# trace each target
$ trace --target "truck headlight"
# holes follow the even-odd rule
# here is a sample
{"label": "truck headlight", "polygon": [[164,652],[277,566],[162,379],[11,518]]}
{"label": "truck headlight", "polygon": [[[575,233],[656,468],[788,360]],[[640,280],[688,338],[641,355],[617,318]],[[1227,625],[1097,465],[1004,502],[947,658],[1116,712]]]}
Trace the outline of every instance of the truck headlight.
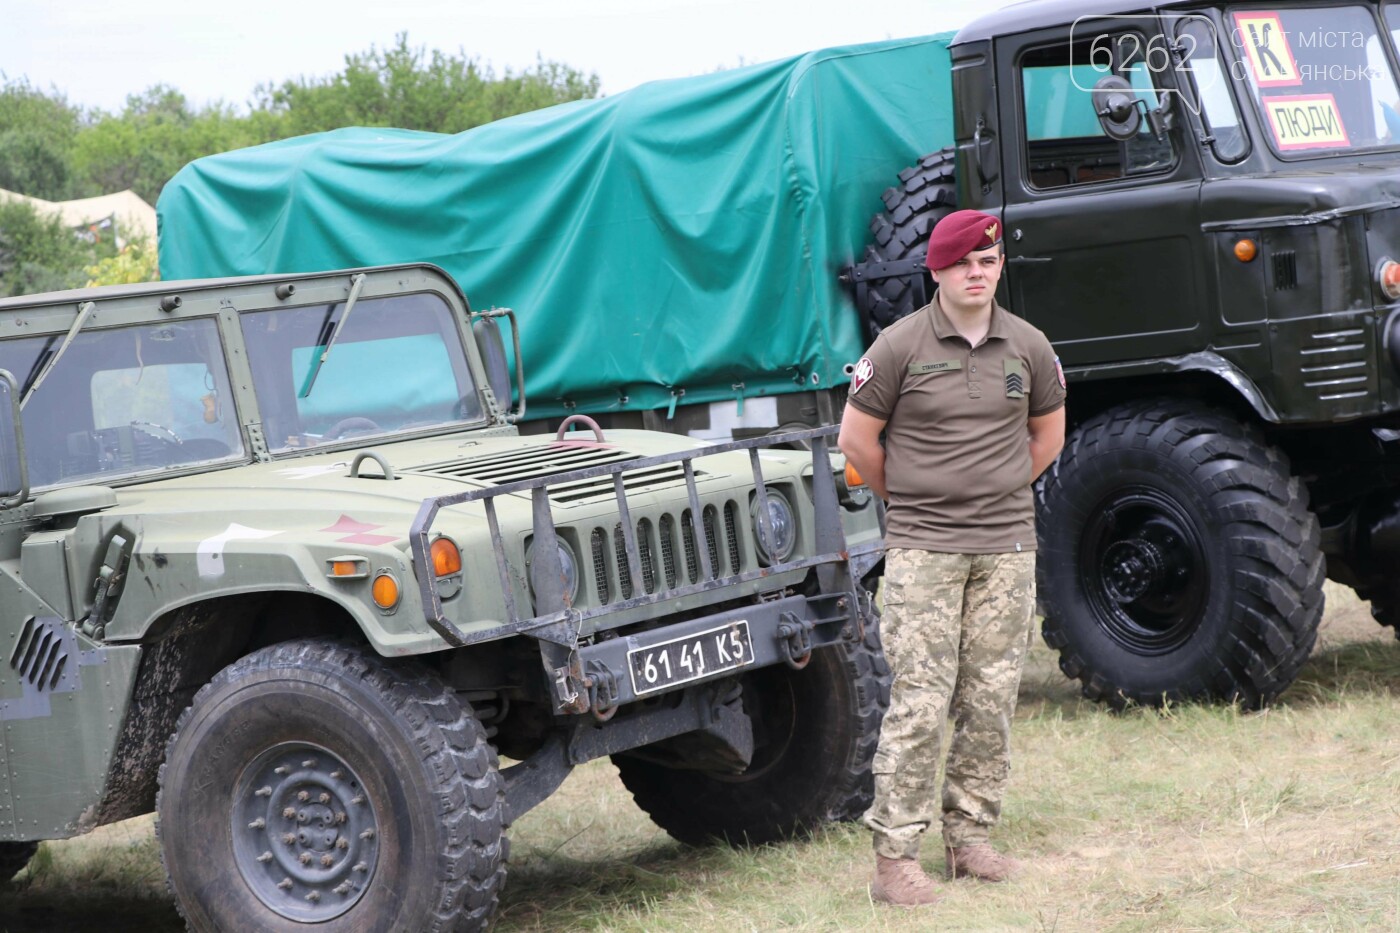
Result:
{"label": "truck headlight", "polygon": [[768,513],[772,542],[764,532],[759,516],[758,500],[755,496],[751,506],[751,519],[760,562],[764,564],[781,563],[791,557],[796,544],[797,526],[792,506],[784,494],[770,488],[767,492]]}
{"label": "truck headlight", "polygon": [[[578,578],[577,561],[570,545],[562,538],[557,538],[559,559],[562,570],[564,593],[570,606],[576,602],[578,594]],[[534,590],[532,557],[534,545],[533,539],[526,551],[527,574],[530,581],[532,601],[537,601],[538,597]]]}

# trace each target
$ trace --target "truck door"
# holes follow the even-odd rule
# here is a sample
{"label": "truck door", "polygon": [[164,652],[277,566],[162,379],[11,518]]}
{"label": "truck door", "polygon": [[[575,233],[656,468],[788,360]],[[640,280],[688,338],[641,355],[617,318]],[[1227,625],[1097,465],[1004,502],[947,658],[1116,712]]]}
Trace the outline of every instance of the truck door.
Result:
{"label": "truck door", "polygon": [[[1174,93],[1173,62],[1155,16],[1085,18],[1063,27],[1000,38],[996,53],[1000,102],[1007,276],[1012,310],[1044,330],[1066,366],[1177,355],[1203,348],[1208,338],[1202,315],[1208,308],[1199,222],[1200,167],[1194,142],[1186,146],[1184,108]],[[1176,127],[1158,137],[1144,118],[1136,135],[1122,143],[1107,136],[1094,113],[1091,91],[1097,80],[1114,73],[1129,81],[1145,112],[1166,99],[1174,110]]]}

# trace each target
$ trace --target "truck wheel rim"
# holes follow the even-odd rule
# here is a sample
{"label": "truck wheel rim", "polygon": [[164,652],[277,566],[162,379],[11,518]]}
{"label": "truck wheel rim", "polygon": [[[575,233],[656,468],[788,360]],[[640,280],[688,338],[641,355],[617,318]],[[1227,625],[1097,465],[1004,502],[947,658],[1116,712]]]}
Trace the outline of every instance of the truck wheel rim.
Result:
{"label": "truck wheel rim", "polygon": [[1079,568],[1096,622],[1116,644],[1138,655],[1161,655],[1177,649],[1189,641],[1196,632],[1205,613],[1211,584],[1211,572],[1204,540],[1196,522],[1174,498],[1152,487],[1134,486],[1117,489],[1090,512],[1081,540]]}
{"label": "truck wheel rim", "polygon": [[334,752],[305,742],[280,743],[259,754],[245,769],[235,785],[231,818],[236,863],[246,883],[263,904],[281,916],[301,922],[320,922],[342,915],[360,899],[373,878],[379,855],[378,823],[375,808],[358,776]]}

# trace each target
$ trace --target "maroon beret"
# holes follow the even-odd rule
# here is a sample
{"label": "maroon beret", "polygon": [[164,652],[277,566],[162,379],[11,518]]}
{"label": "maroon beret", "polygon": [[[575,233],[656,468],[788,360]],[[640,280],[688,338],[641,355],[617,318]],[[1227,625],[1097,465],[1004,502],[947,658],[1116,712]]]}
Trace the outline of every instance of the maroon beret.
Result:
{"label": "maroon beret", "polygon": [[1002,232],[1000,220],[992,215],[973,210],[959,210],[944,217],[935,225],[929,241],[926,264],[929,270],[940,270],[951,266],[970,252],[990,248],[1001,242]]}

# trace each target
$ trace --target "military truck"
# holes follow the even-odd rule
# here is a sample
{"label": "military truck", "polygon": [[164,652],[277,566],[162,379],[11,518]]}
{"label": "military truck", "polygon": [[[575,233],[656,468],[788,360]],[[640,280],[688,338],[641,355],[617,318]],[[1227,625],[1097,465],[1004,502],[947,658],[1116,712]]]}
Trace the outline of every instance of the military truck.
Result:
{"label": "military truck", "polygon": [[682,841],[770,841],[861,812],[871,793],[869,768],[889,686],[866,580],[881,556],[879,507],[829,453],[830,428],[785,437],[803,450],[769,448],[758,439],[711,445],[674,435],[582,428],[529,438],[518,433],[500,311],[473,312],[454,282],[435,266],[413,265],[334,272],[108,287],[0,301],[0,876],[14,875],[44,839],[66,838],[153,809],[170,888],[193,929],[476,930],[489,925],[507,869],[509,823],[550,795],[577,764],[610,755],[640,807]]}
{"label": "military truck", "polygon": [[[837,419],[846,382],[838,373],[883,326],[923,305],[931,291],[923,257],[931,224],[958,206],[1000,213],[1008,261],[1000,301],[1051,337],[1070,383],[1067,448],[1039,485],[1039,589],[1046,639],[1088,696],[1117,705],[1218,697],[1256,708],[1286,689],[1310,654],[1323,609],[1323,575],[1355,588],[1384,626],[1400,619],[1400,458],[1400,123],[1396,72],[1400,6],[1363,2],[1223,3],[1033,0],[992,12],[951,34],[834,49],[721,75],[647,85],[607,100],[559,107],[451,137],[351,129],[212,157],[190,164],[161,195],[162,260],[186,275],[310,268],[333,261],[438,256],[493,297],[532,288],[527,306],[570,336],[538,351],[550,363],[545,428],[575,409],[620,422],[635,416],[687,430],[771,431]],[[910,162],[869,230],[860,230],[881,187]]]}

